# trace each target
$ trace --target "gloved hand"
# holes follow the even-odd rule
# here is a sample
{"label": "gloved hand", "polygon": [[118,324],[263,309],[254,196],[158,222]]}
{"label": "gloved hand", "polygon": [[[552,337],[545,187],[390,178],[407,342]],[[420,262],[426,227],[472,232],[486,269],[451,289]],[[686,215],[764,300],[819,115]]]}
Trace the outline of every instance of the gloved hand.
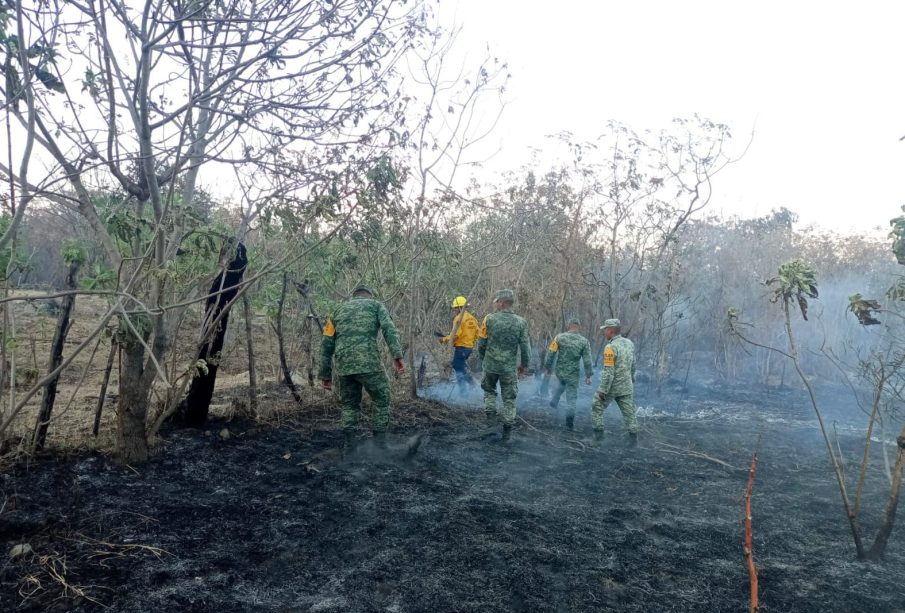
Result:
{"label": "gloved hand", "polygon": [[598,391],[596,394],[597,399],[601,402],[605,404],[606,402],[606,395],[603,391]]}

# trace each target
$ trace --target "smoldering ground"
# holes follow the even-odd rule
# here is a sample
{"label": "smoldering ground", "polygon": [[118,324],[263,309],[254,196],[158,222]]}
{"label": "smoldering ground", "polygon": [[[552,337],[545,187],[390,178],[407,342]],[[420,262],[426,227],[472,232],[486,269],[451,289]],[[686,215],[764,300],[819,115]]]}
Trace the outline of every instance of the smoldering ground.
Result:
{"label": "smoldering ground", "polygon": [[[643,437],[638,449],[624,447],[619,412],[611,406],[607,415],[608,436],[600,448],[592,445],[587,407],[591,388],[582,389],[575,433],[561,430],[558,417],[523,384],[521,414],[527,421],[508,445],[483,423],[477,393],[463,407],[440,414],[424,403],[397,406],[397,423],[411,423],[407,416],[419,414],[419,426],[398,426],[387,452],[364,443],[345,460],[332,451],[340,438],[334,427],[316,428],[302,416],[286,427],[271,429],[231,423],[229,439],[192,432],[172,432],[157,460],[132,470],[95,455],[40,463],[3,476],[0,534],[4,555],[16,544],[28,543],[32,552],[2,561],[0,599],[3,610],[228,611],[738,611],[747,609],[748,582],[742,550],[743,496],[752,449],[762,435],[753,506],[755,556],[760,570],[762,611],[905,611],[905,528],[897,526],[882,564],[857,563],[820,436],[800,396],[689,391],[662,398],[640,398]],[[876,473],[864,504],[866,532],[874,531],[885,493]],[[847,458],[857,458],[860,441],[840,424],[840,443]],[[418,431],[425,435],[417,454],[406,459],[407,442]]]}

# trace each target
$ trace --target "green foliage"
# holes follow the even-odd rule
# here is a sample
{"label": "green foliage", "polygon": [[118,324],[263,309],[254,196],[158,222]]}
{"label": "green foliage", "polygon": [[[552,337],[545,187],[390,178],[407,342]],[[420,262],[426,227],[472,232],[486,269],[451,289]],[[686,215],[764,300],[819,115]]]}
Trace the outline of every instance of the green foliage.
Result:
{"label": "green foliage", "polygon": [[[889,236],[893,239],[892,246],[892,250],[899,264],[905,265],[905,215],[901,215],[891,220],[890,223],[892,229]],[[905,205],[903,205],[902,210],[905,211]]]}
{"label": "green foliage", "polygon": [[877,325],[882,322],[874,317],[875,312],[882,308],[878,300],[868,299],[864,299],[859,292],[849,297],[849,305],[848,310],[855,314],[860,323],[865,326],[872,325]]}
{"label": "green foliage", "polygon": [[23,71],[20,51],[22,47],[17,35],[9,33],[9,22],[12,17],[5,9],[0,12],[0,70],[4,74],[7,103],[17,110],[25,92],[21,76],[23,72],[30,73],[34,79],[48,90],[57,93],[65,93],[64,83],[55,75],[57,55],[56,49],[42,40],[34,43],[26,50],[27,70]]}
{"label": "green foliage", "polygon": [[[15,256],[13,257],[12,247],[4,248],[0,253],[0,277],[4,277],[15,272],[25,272],[29,270],[31,265],[27,253],[17,244],[16,249]],[[3,213],[0,217],[0,236],[4,235],[10,227],[13,218],[7,213]]]}
{"label": "green foliage", "polygon": [[132,313],[128,315],[128,323],[122,315],[119,318],[117,330],[114,334],[114,342],[123,347],[130,347],[140,344],[140,340],[136,335],[136,331],[140,336],[142,341],[146,341],[150,335],[152,330],[152,323],[148,313]]}
{"label": "green foliage", "polygon": [[88,275],[84,275],[80,281],[80,285],[83,289],[92,290],[111,290],[115,288],[117,283],[116,274],[112,268],[103,264],[95,264]]}
{"label": "green foliage", "polygon": [[804,320],[807,320],[808,303],[806,298],[817,298],[818,294],[816,278],[816,269],[800,260],[795,259],[780,266],[776,277],[767,280],[765,284],[772,287],[774,291],[773,302],[782,301],[786,303],[796,300]]}
{"label": "green foliage", "polygon": [[87,253],[80,240],[75,239],[65,239],[61,249],[61,255],[64,262],[68,265],[75,263],[84,264],[87,259]]}

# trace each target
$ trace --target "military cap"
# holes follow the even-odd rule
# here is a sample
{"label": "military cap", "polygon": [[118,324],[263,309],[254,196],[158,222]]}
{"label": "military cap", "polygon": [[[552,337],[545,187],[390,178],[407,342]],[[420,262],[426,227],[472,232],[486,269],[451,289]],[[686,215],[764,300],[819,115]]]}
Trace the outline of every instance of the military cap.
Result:
{"label": "military cap", "polygon": [[366,292],[372,296],[375,296],[375,292],[368,286],[361,284],[355,287],[352,292],[352,296],[360,292]]}
{"label": "military cap", "polygon": [[603,324],[600,328],[602,330],[608,328],[620,328],[621,326],[619,319],[612,318],[610,319],[606,319]]}
{"label": "military cap", "polygon": [[571,316],[567,321],[567,325],[581,325],[580,319],[575,316]]}
{"label": "military cap", "polygon": [[510,289],[501,289],[496,292],[495,296],[495,300],[506,300],[514,302],[514,292]]}

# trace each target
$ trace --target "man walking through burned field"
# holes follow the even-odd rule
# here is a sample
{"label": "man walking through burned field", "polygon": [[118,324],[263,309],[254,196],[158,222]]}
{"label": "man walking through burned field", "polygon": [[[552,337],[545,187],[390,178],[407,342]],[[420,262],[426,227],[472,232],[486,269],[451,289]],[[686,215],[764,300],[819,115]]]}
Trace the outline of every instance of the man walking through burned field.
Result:
{"label": "man walking through burned field", "polygon": [[607,342],[604,352],[604,361],[600,384],[592,404],[592,424],[596,440],[602,440],[604,431],[604,412],[610,401],[615,400],[623,416],[625,426],[628,432],[628,443],[632,446],[637,445],[637,434],[639,429],[634,401],[635,351],[633,342],[622,336],[619,319],[607,319],[601,327]]}
{"label": "man walking through burned field", "polygon": [[342,408],[341,421],[343,432],[343,447],[348,450],[354,442],[355,429],[358,423],[363,388],[367,392],[375,406],[372,424],[375,441],[380,446],[385,445],[385,434],[388,428],[391,396],[389,382],[383,366],[377,344],[377,334],[381,331],[392,356],[397,374],[403,373],[405,369],[399,333],[385,306],[373,298],[374,292],[366,286],[358,286],[353,291],[351,299],[339,306],[324,328],[321,346],[320,371],[319,376],[325,389],[332,390],[333,361],[335,357]]}
{"label": "man walking through burned field", "polygon": [[[517,381],[519,376],[523,375],[530,362],[530,350],[527,322],[521,317],[513,313],[514,293],[509,289],[501,289],[496,294],[494,304],[495,312],[485,317],[478,335],[478,353],[482,360],[483,376],[481,386],[484,391],[485,412],[489,421],[495,421],[497,417],[496,390],[498,382],[502,399],[502,411],[499,415],[502,426],[503,440],[508,440],[516,417],[515,401],[518,389]],[[517,361],[521,353],[521,364]]]}
{"label": "man walking through burned field", "polygon": [[591,350],[589,341],[579,333],[580,321],[577,317],[573,317],[568,320],[567,331],[557,335],[550,344],[545,362],[545,368],[547,376],[551,376],[555,364],[555,374],[558,380],[558,386],[549,405],[555,410],[564,392],[566,397],[565,425],[568,430],[573,429],[582,360],[584,367],[584,379],[586,386],[591,384],[592,369],[590,357]]}

